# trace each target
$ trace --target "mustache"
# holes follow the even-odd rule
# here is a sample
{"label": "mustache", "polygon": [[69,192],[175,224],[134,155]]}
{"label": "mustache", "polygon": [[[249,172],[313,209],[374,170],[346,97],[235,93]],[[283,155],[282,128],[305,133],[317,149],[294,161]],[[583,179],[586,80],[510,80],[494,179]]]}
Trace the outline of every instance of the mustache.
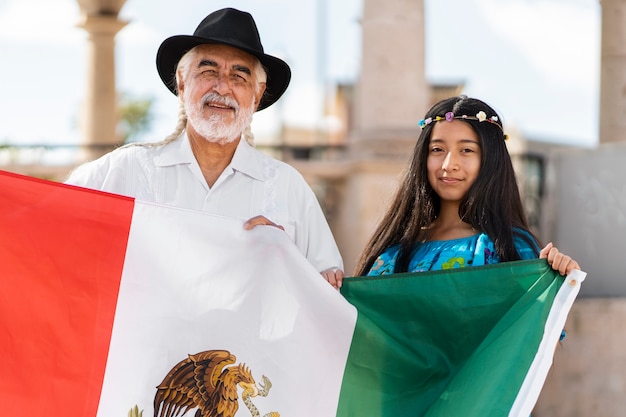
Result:
{"label": "mustache", "polygon": [[201,101],[202,105],[210,103],[217,103],[225,106],[232,107],[235,111],[239,111],[239,105],[236,100],[231,97],[221,95],[215,92],[208,92],[202,97]]}

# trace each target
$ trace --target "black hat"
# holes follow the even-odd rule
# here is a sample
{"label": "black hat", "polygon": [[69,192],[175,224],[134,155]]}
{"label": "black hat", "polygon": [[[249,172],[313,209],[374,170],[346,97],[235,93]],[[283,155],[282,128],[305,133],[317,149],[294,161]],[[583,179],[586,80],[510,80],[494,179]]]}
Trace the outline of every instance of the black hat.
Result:
{"label": "black hat", "polygon": [[225,8],[209,14],[199,25],[192,36],[186,35],[172,36],[163,41],[158,50],[156,62],[159,75],[170,91],[177,95],[175,75],[176,68],[181,57],[188,51],[194,47],[203,44],[217,43],[237,48],[249,53],[257,58],[265,68],[267,73],[266,89],[257,109],[261,110],[268,107],[279,99],[289,84],[291,76],[291,70],[287,63],[278,58],[265,54],[254,19],[249,13],[230,8]]}

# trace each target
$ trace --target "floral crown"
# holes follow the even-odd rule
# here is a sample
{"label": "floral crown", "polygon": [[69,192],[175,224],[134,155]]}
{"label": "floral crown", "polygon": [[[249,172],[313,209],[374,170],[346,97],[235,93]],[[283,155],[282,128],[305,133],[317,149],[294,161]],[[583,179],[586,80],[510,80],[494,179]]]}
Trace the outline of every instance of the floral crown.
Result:
{"label": "floral crown", "polygon": [[[479,111],[475,116],[461,115],[455,116],[453,112],[447,112],[444,116],[440,116],[430,117],[425,119],[421,119],[418,123],[419,127],[423,129],[427,125],[433,122],[444,121],[451,121],[457,119],[476,120],[480,122],[488,122],[493,124],[499,127],[502,132],[503,130],[502,126],[499,122],[498,116],[494,115],[488,118],[484,111]],[[508,135],[504,134],[504,139],[507,140],[508,139]]]}

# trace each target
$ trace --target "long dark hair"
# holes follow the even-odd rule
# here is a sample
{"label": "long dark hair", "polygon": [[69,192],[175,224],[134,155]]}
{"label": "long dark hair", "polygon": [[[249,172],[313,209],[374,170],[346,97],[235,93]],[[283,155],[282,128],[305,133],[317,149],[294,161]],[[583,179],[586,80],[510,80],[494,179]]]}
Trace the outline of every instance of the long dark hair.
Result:
{"label": "long dark hair", "polygon": [[[495,123],[469,119],[461,119],[472,127],[479,137],[481,149],[481,167],[477,178],[462,200],[459,209],[459,217],[475,229],[485,233],[494,242],[495,250],[501,261],[511,261],[521,259],[514,245],[515,228],[527,232],[529,236],[519,235],[535,248],[540,244],[531,232],[525,215],[511,159],[506,146],[500,117],[490,106],[480,100],[463,96],[457,96],[440,101],[427,112],[425,119],[442,116],[451,111],[456,116],[464,115],[474,116],[483,111],[488,118],[497,117]],[[425,239],[425,230],[437,217],[440,207],[440,198],[433,190],[428,180],[427,161],[430,138],[435,121],[424,126],[417,142],[409,165],[402,181],[383,219],[375,231],[362,254],[355,270],[355,275],[366,275],[376,259],[384,250],[398,243],[400,248],[394,272],[406,272],[415,243]]]}

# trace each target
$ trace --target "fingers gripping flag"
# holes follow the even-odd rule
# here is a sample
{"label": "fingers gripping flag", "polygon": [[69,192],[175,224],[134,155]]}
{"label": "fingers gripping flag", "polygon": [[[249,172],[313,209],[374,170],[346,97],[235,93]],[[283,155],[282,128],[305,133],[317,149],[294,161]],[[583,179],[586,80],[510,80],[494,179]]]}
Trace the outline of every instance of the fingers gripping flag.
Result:
{"label": "fingers gripping flag", "polygon": [[0,172],[0,400],[3,414],[14,416],[46,415],[51,416],[109,417],[133,415],[156,416],[396,416],[400,415],[447,416],[528,416],[540,392],[560,333],[585,273],[561,277],[540,260],[510,263],[445,272],[394,275],[380,278],[347,278],[340,294],[327,284],[280,230],[266,226],[244,231],[243,221],[141,202],[128,198]]}

